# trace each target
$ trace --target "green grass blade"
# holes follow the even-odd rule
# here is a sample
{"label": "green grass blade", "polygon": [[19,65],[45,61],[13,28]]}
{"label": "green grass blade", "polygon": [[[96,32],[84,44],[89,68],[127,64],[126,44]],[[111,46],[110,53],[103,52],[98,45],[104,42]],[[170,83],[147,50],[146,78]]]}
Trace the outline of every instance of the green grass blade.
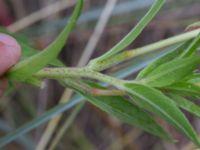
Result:
{"label": "green grass blade", "polygon": [[170,97],[176,102],[178,106],[187,111],[193,114],[194,115],[198,116],[199,118],[200,116],[200,107],[194,103],[186,99],[185,98],[175,94],[169,94]]}
{"label": "green grass blade", "polygon": [[8,76],[11,79],[15,79],[23,81],[28,78],[33,74],[38,71],[44,67],[57,57],[60,52],[65,44],[65,43],[68,38],[70,33],[74,27],[82,9],[83,1],[84,0],[78,0],[77,4],[72,15],[69,20],[68,23],[64,29],[56,39],[53,43],[52,43],[45,49],[41,52],[19,63],[15,66],[9,71]]}
{"label": "green grass blade", "polygon": [[181,44],[173,49],[173,50],[168,52],[161,57],[157,59],[151,63],[141,71],[138,73],[140,74],[138,74],[136,79],[139,80],[146,77],[149,74],[158,67],[163,64],[172,60],[176,58],[188,47],[191,42],[191,40],[190,40],[188,41],[187,41],[182,44]]}
{"label": "green grass blade", "polygon": [[[34,145],[32,141],[33,141],[33,139],[27,135],[26,136],[22,136],[17,139],[16,142],[22,146],[24,147],[24,149],[32,150],[34,149]],[[12,130],[12,126],[11,128],[10,125],[8,123],[7,124],[5,120],[0,120],[0,131],[4,133],[7,133],[11,131]]]}
{"label": "green grass blade", "polygon": [[150,85],[150,86],[155,87],[161,87],[170,85],[176,82],[178,82],[188,75],[191,74],[194,69],[196,69],[197,66],[200,62],[200,57],[198,56],[194,56],[190,57],[181,59],[176,59],[161,65],[153,70],[147,77],[142,79],[143,80],[139,80],[139,82]]}
{"label": "green grass blade", "polygon": [[153,18],[158,12],[163,5],[164,4],[164,0],[156,0],[156,1],[151,8],[147,13],[133,29],[119,42],[116,45],[103,55],[98,58],[91,61],[91,65],[93,62],[100,61],[106,59],[111,56],[119,52],[125,48],[133,42],[140,34],[147,25]]}
{"label": "green grass blade", "polygon": [[29,131],[46,122],[47,121],[60,113],[61,113],[72,107],[76,104],[83,100],[82,99],[81,97],[76,97],[78,98],[74,98],[74,100],[70,101],[69,102],[64,104],[60,104],[46,112],[39,117],[29,122],[21,127],[17,129],[13,132],[9,133],[5,136],[1,138],[0,139],[0,147],[2,147],[9,143],[28,132]]}
{"label": "green grass blade", "polygon": [[197,135],[194,130],[193,128],[187,119],[177,106],[175,102],[169,98],[159,91],[155,89],[144,85],[136,84],[132,83],[132,84],[125,83],[121,88],[128,92],[132,98],[133,102],[134,102],[140,107],[154,113],[164,119],[171,124],[181,131],[189,138],[198,146],[200,147],[200,142]]}
{"label": "green grass blade", "polygon": [[133,105],[133,104],[122,97],[118,96],[96,96],[96,97],[84,94],[85,93],[81,93],[88,101],[104,111],[116,117],[121,120],[121,121],[134,126],[141,128],[147,132],[148,132],[154,135],[158,136],[163,139],[170,141],[172,141],[172,140],[168,134],[152,119],[149,115],[140,109],[136,106]]}

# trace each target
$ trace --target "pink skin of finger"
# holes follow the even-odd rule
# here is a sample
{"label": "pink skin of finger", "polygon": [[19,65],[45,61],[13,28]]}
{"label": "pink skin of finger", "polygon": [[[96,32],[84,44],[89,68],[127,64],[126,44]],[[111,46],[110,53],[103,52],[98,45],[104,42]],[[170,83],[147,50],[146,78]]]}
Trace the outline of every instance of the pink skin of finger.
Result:
{"label": "pink skin of finger", "polygon": [[0,95],[2,95],[2,94],[5,89],[7,85],[7,83],[6,79],[3,78],[3,76],[9,69],[10,68],[18,62],[20,58],[21,54],[21,48],[20,46],[14,38],[6,34],[2,33],[0,33]]}

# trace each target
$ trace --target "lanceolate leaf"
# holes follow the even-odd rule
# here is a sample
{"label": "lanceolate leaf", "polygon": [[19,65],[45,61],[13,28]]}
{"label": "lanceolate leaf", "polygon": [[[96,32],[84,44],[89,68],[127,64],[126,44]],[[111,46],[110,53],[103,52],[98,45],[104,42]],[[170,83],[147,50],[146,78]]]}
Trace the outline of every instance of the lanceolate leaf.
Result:
{"label": "lanceolate leaf", "polygon": [[181,59],[176,59],[169,62],[161,65],[157,68],[156,68],[145,78],[139,81],[142,83],[147,84],[153,87],[161,87],[165,86],[170,85],[181,80],[188,75],[192,73],[192,72],[197,66],[200,62],[200,57],[198,56],[194,56],[190,57]]}
{"label": "lanceolate leaf", "polygon": [[146,113],[137,107],[133,105],[133,104],[122,97],[116,96],[101,96],[96,97],[88,95],[81,93],[88,101],[101,109],[123,121],[124,122],[137,127],[141,128],[146,131],[150,133],[160,137],[166,140],[171,141],[172,141],[170,137],[154,120]]}
{"label": "lanceolate leaf", "polygon": [[170,51],[157,59],[151,63],[141,71],[140,72],[137,76],[137,78],[135,79],[139,80],[146,77],[149,74],[159,66],[172,60],[178,57],[188,46],[191,42],[191,40],[190,40],[188,41],[187,41],[173,49],[174,50]]}
{"label": "lanceolate leaf", "polygon": [[154,70],[161,65],[170,61],[176,58],[185,58],[191,56],[192,56],[197,49],[200,44],[200,35],[198,35],[193,41],[191,40],[185,42],[173,50],[159,58],[143,69],[138,75],[136,79],[139,80],[146,77]]}
{"label": "lanceolate leaf", "polygon": [[128,92],[130,95],[134,103],[135,103],[140,107],[156,114],[167,121],[173,125],[178,129],[187,135],[196,145],[200,147],[200,142],[197,135],[188,121],[184,115],[179,109],[174,101],[169,98],[159,91],[153,88],[147,86],[134,83],[125,83],[121,88]]}
{"label": "lanceolate leaf", "polygon": [[172,92],[180,95],[187,96],[200,96],[200,88],[199,86],[192,83],[184,82],[179,82],[177,83],[176,83],[166,87],[163,88],[166,90],[168,90],[168,92]]}
{"label": "lanceolate leaf", "polygon": [[[22,60],[28,59],[30,57],[38,53],[39,53],[39,51],[23,43],[20,43],[20,44],[22,48]],[[55,59],[48,64],[59,67],[63,67],[64,65],[60,60],[56,58],[57,59]]]}
{"label": "lanceolate leaf", "polygon": [[[157,13],[163,5],[164,4],[164,0],[156,0],[156,2],[155,3],[147,13],[133,29],[117,44],[111,49],[106,53],[100,57],[96,59],[93,60],[93,62],[97,61],[101,61],[102,60],[110,57],[119,52],[125,48],[135,40],[140,34],[146,26],[153,18]],[[92,64],[92,61],[91,62]]]}
{"label": "lanceolate leaf", "polygon": [[200,82],[200,73],[196,72],[192,74],[186,78],[188,80],[186,81],[190,83],[199,84]]}
{"label": "lanceolate leaf", "polygon": [[[30,43],[29,42],[26,37],[22,36],[19,36],[19,35],[15,33],[11,33],[2,27],[0,27],[0,32],[2,32],[8,34],[16,39],[17,41],[20,45],[22,49],[22,55],[21,60],[24,60],[38,53],[39,51],[33,48],[28,44],[26,43]],[[60,61],[57,59],[56,59],[52,61],[48,64],[55,66],[61,67],[64,66],[61,61]]]}
{"label": "lanceolate leaf", "polygon": [[8,75],[10,79],[17,79],[23,81],[30,77],[30,76],[44,67],[57,57],[62,48],[67,40],[70,33],[74,27],[79,16],[82,8],[83,2],[83,0],[78,0],[78,2],[74,11],[70,19],[69,20],[67,25],[54,42],[41,52],[19,63],[14,67],[11,70]]}
{"label": "lanceolate leaf", "polygon": [[185,98],[175,94],[169,94],[172,99],[177,103],[177,105],[183,109],[187,110],[189,112],[199,117],[200,117],[200,107],[194,103],[186,99]]}

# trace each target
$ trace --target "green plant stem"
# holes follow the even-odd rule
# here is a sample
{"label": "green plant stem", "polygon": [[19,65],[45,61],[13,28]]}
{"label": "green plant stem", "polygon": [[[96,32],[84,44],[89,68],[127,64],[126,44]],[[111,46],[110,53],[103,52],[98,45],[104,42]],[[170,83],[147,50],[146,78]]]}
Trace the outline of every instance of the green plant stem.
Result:
{"label": "green plant stem", "polygon": [[114,85],[121,84],[125,82],[124,80],[117,79],[113,77],[107,75],[101,74],[101,73],[90,70],[87,68],[45,68],[34,75],[35,77],[40,78],[45,78],[58,79],[75,77],[79,78],[83,77],[95,79],[100,81],[108,83],[112,85]]}
{"label": "green plant stem", "polygon": [[[35,77],[40,78],[47,78],[60,80],[62,81],[71,88],[77,91],[80,91],[87,94],[93,95],[95,91],[94,90],[94,89],[89,87],[80,80],[76,79],[77,80],[73,80],[72,77],[75,78],[89,78],[101,81],[109,84],[117,88],[119,88],[125,83],[138,83],[139,81],[132,80],[128,81],[129,80],[123,80],[119,79],[97,72],[90,70],[87,68],[45,68],[37,73],[36,75],[35,73]],[[113,95],[127,95],[125,94],[127,93],[122,90],[115,90],[111,91],[107,90],[108,91],[100,91],[99,96]],[[97,96],[98,95],[98,91],[97,91],[96,95]]]}
{"label": "green plant stem", "polygon": [[175,36],[172,37],[164,40],[162,40],[158,42],[150,44],[146,46],[130,50],[123,52],[122,52],[107,59],[102,61],[98,61],[98,63],[94,65],[90,66],[89,64],[88,68],[89,68],[96,71],[101,71],[110,67],[114,65],[130,59],[135,57],[141,55],[154,51],[170,46],[187,40],[194,38],[200,33],[200,29],[196,29],[198,30],[195,30],[188,32]]}

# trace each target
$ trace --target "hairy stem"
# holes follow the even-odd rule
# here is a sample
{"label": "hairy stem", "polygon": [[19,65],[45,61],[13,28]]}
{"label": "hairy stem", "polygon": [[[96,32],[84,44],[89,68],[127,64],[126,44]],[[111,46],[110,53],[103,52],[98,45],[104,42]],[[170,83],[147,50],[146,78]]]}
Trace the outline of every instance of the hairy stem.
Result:
{"label": "hairy stem", "polygon": [[164,40],[159,41],[155,43],[153,43],[143,47],[130,50],[123,52],[122,52],[111,57],[105,60],[101,61],[100,60],[97,64],[90,66],[89,64],[88,68],[89,68],[96,71],[100,71],[108,68],[114,65],[130,59],[140,55],[144,54],[161,49],[178,43],[194,38],[200,33],[200,29],[196,29],[198,30],[195,30],[188,32],[175,36],[172,37]]}
{"label": "hairy stem", "polygon": [[108,83],[112,85],[116,85],[125,82],[124,80],[117,79],[113,77],[106,75],[90,70],[86,68],[45,68],[34,75],[35,77],[42,78],[48,78],[57,79],[68,78],[75,77],[79,78],[84,77],[89,78],[96,79],[100,81]]}

